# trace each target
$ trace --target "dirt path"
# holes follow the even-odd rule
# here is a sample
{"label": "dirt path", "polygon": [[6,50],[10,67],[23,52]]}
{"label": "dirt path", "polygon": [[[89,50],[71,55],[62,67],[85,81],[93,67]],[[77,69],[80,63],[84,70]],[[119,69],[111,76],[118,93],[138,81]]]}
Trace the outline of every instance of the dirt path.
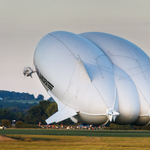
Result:
{"label": "dirt path", "polygon": [[15,141],[15,139],[14,139],[0,135],[0,141]]}

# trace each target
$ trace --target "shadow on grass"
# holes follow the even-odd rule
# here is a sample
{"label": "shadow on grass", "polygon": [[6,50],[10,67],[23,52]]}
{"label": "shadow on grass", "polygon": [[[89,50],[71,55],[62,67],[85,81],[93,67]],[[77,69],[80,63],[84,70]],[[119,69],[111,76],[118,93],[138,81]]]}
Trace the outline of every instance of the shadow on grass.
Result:
{"label": "shadow on grass", "polygon": [[58,139],[47,138],[33,137],[29,137],[15,136],[9,136],[3,135],[3,136],[17,140],[22,141],[28,141],[28,142],[32,141],[30,142],[35,141],[49,141],[60,140]]}

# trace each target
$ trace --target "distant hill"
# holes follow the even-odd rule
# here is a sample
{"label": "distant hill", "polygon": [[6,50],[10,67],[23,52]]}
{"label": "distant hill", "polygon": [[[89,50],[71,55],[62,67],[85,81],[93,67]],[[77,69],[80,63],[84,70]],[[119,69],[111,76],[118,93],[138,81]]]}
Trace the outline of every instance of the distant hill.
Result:
{"label": "distant hill", "polygon": [[33,94],[26,93],[22,93],[11,91],[0,90],[0,100],[44,100],[44,96],[40,94],[39,94],[37,98],[35,98]]}

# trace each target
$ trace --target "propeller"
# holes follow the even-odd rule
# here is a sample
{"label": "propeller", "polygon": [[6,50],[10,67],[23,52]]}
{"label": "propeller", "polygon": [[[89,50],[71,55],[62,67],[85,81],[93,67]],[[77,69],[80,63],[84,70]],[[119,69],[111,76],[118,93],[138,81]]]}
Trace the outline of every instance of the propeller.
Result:
{"label": "propeller", "polygon": [[24,76],[27,77],[31,77],[32,79],[32,74],[36,72],[37,71],[32,71],[34,70],[30,67],[24,67],[23,72]]}
{"label": "propeller", "polygon": [[113,121],[114,123],[117,117],[118,115],[119,117],[119,113],[113,108],[109,108],[108,110],[107,108],[106,114],[111,123]]}
{"label": "propeller", "polygon": [[115,95],[113,104],[113,108],[108,108],[106,111],[107,118],[108,118],[111,123],[112,121],[115,122],[115,121],[118,115],[119,117],[120,113],[116,111],[115,106],[115,105],[118,101],[117,88],[115,88],[116,90],[115,91]]}

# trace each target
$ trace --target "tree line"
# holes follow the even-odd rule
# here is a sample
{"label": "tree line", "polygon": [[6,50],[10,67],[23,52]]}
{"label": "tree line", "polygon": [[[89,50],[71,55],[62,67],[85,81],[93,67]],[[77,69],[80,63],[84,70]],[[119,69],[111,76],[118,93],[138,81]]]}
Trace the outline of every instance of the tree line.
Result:
{"label": "tree line", "polygon": [[32,94],[22,92],[24,93],[22,93],[11,91],[0,90],[0,99],[3,100],[44,100],[44,96],[41,94],[38,95],[36,99],[35,96]]}
{"label": "tree line", "polygon": [[21,112],[25,114],[27,114],[27,111],[34,106],[38,104],[36,103],[31,103],[25,102],[27,103],[22,103],[21,101],[19,102],[15,102],[17,101],[12,102],[5,100],[0,100],[0,109],[6,109],[12,112],[13,113],[17,113]]}

